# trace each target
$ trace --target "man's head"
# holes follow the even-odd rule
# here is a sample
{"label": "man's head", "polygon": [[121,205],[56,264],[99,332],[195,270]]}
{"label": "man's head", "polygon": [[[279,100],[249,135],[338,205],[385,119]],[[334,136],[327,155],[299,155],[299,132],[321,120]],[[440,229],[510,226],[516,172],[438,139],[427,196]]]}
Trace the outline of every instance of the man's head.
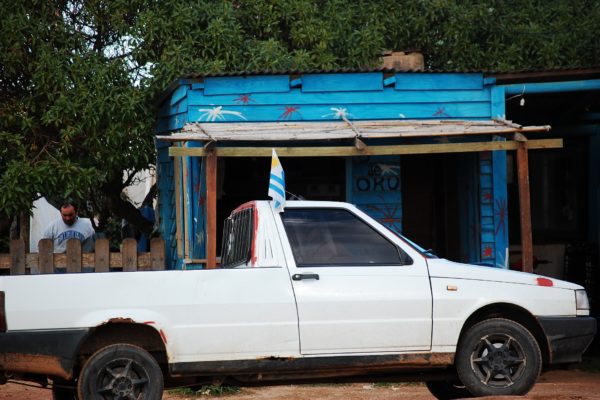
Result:
{"label": "man's head", "polygon": [[61,217],[64,223],[69,226],[73,225],[77,219],[77,212],[78,208],[76,204],[72,202],[68,201],[62,204],[60,209]]}

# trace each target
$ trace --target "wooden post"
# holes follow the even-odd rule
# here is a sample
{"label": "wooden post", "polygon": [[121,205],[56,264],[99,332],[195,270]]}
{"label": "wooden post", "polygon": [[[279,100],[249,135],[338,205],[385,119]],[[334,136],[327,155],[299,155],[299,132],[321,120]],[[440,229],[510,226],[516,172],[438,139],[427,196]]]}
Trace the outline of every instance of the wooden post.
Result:
{"label": "wooden post", "polygon": [[150,242],[151,264],[151,268],[153,271],[164,270],[165,268],[165,243],[163,239],[159,238],[152,238]]}
{"label": "wooden post", "polygon": [[207,155],[206,166],[206,202],[207,206],[206,211],[206,247],[207,269],[216,268],[216,210],[217,172],[217,157],[213,150]]}
{"label": "wooden post", "polygon": [[522,259],[522,271],[527,272],[533,272],[533,252],[531,218],[530,193],[528,161],[528,152],[527,139],[521,134],[515,134],[515,140],[519,143],[516,151],[519,195],[521,235]]}
{"label": "wooden post", "polygon": [[82,272],[82,254],[81,241],[77,239],[70,239],[67,241],[66,252],[66,265],[67,273],[77,273]]}
{"label": "wooden post", "polygon": [[175,188],[176,226],[176,235],[177,255],[179,258],[183,258],[183,224],[181,208],[181,169],[180,167],[181,161],[180,157],[174,160],[174,174],[175,180],[174,184]]}
{"label": "wooden post", "polygon": [[52,274],[54,271],[54,264],[53,243],[53,239],[41,239],[38,244],[39,260],[39,274]]}
{"label": "wooden post", "polygon": [[9,246],[10,248],[10,257],[11,261],[10,272],[11,275],[24,275],[26,272],[26,265],[25,244],[23,239],[12,239]]}
{"label": "wooden post", "polygon": [[128,238],[123,241],[122,254],[123,272],[133,272],[137,270],[137,244],[136,239]]}
{"label": "wooden post", "polygon": [[187,157],[182,157],[181,159],[182,167],[181,165],[182,173],[182,186],[181,184],[182,193],[181,197],[183,202],[183,217],[184,225],[182,235],[183,233],[183,244],[184,250],[183,259],[190,259],[190,240],[189,242],[191,220],[189,210],[190,206],[189,202],[188,173],[189,172],[188,165],[188,161]]}
{"label": "wooden post", "polygon": [[94,264],[95,272],[109,272],[110,268],[110,251],[109,240],[105,238],[100,238],[95,241],[95,245]]}

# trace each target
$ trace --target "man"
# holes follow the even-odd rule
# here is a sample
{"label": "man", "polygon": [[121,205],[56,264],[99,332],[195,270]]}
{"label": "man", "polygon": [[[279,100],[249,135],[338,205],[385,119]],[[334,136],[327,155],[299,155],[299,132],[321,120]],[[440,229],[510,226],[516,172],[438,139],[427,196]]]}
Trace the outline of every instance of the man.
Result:
{"label": "man", "polygon": [[79,218],[77,214],[78,208],[74,202],[66,201],[60,207],[61,218],[54,221],[47,227],[42,236],[45,239],[52,239],[54,244],[54,253],[62,253],[66,251],[66,244],[69,239],[77,239],[82,242],[82,252],[89,252],[93,251],[93,247],[95,232],[90,220],[86,218]]}

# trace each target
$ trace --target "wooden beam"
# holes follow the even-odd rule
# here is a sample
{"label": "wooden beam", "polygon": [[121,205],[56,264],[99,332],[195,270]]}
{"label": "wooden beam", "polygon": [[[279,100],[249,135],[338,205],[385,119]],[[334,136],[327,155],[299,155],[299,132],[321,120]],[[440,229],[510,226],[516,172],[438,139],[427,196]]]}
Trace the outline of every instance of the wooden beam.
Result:
{"label": "wooden beam", "polygon": [[[519,144],[515,141],[503,141],[493,142],[452,143],[399,145],[375,146],[367,146],[364,150],[360,150],[353,146],[285,147],[276,147],[275,149],[279,157],[316,157],[349,156],[395,155],[414,154],[451,153],[509,150],[517,150]],[[272,152],[271,147],[223,147],[214,149],[215,155],[219,157],[271,157]],[[208,151],[200,147],[169,147],[169,155],[174,157],[189,156],[206,156]],[[528,141],[527,149],[563,148],[563,139],[540,139]]]}
{"label": "wooden beam", "polygon": [[206,203],[207,207],[206,216],[206,247],[207,269],[216,268],[216,238],[217,232],[216,209],[217,205],[216,201],[217,183],[217,155],[213,152],[209,152],[206,161]]}
{"label": "wooden beam", "polygon": [[530,194],[528,160],[528,146],[529,142],[521,135],[517,140],[518,147],[516,152],[519,196],[521,236],[522,258],[522,271],[527,272],[533,272],[533,257],[531,219]]}
{"label": "wooden beam", "polygon": [[190,235],[191,217],[189,212],[190,210],[188,179],[189,168],[188,167],[188,158],[181,158],[182,166],[182,185],[183,217],[184,224],[183,235],[184,251],[183,258],[189,258],[190,254],[190,240],[189,242]]}
{"label": "wooden beam", "polygon": [[176,240],[177,254],[179,258],[183,258],[183,245],[182,241],[183,231],[183,225],[181,207],[181,173],[180,162],[181,160],[177,159],[174,163],[174,176],[175,180],[174,184],[175,194],[176,227]]}

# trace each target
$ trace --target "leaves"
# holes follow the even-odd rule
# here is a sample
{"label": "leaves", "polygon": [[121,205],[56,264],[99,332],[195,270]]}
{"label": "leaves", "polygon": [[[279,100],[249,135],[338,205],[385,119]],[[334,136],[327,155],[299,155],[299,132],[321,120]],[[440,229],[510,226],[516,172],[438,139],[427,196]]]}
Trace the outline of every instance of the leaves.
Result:
{"label": "leaves", "polygon": [[378,65],[383,50],[422,50],[429,68],[460,70],[513,70],[543,68],[581,67],[600,64],[600,2],[590,0],[556,1],[523,0],[501,1],[420,0],[416,1],[369,0],[350,2],[343,0],[88,0],[34,0],[27,2],[0,0],[2,12],[0,31],[0,212],[4,217],[29,207],[39,193],[52,198],[71,196],[93,201],[95,214],[105,216],[115,214],[114,192],[123,190],[122,171],[139,171],[154,162],[154,99],[177,78],[190,74],[217,73],[250,70],[313,70],[348,67],[358,68]]}

